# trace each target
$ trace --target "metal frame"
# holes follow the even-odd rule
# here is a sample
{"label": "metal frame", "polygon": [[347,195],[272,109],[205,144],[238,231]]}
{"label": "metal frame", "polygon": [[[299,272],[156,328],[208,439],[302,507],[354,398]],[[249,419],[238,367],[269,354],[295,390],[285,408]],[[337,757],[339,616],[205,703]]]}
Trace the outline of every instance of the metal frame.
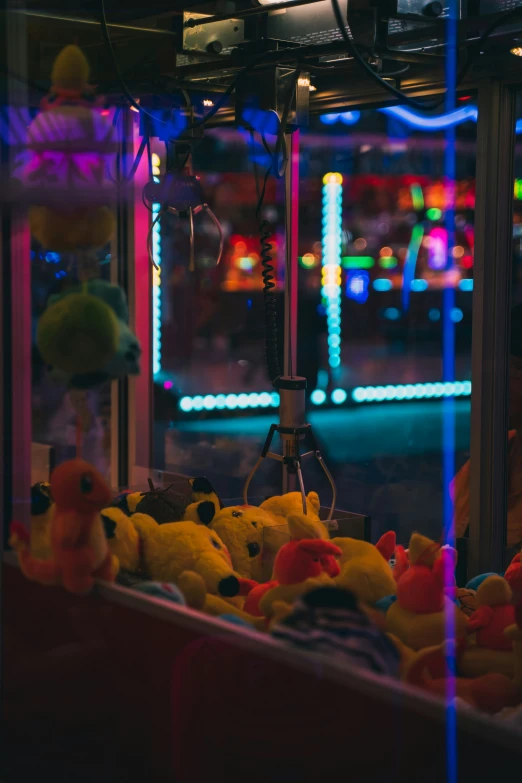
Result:
{"label": "metal frame", "polygon": [[[119,191],[117,208],[118,214],[116,280],[124,289],[128,298],[131,328],[140,342],[142,350],[140,377],[126,378],[114,382],[112,396],[112,472],[119,487],[123,488],[135,484],[135,467],[150,467],[152,459],[153,401],[152,352],[152,269],[145,240],[149,230],[151,216],[141,199],[141,192],[148,179],[147,161],[143,157],[131,182],[125,180]],[[137,153],[140,141],[135,113],[125,108],[123,113],[121,146],[122,172],[127,172]]]}
{"label": "metal frame", "polygon": [[475,231],[474,291],[473,298],[471,446],[470,499],[470,542],[468,572],[472,575],[488,571],[503,572],[506,539],[507,499],[508,367],[510,320],[513,208],[513,165],[515,138],[515,89],[496,79],[488,78],[479,85],[478,108]]}

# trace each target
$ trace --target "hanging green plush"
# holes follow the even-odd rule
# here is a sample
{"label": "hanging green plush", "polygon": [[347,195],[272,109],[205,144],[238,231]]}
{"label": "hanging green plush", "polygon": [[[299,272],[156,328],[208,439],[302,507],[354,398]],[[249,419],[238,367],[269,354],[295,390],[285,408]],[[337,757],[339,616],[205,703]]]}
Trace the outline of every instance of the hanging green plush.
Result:
{"label": "hanging green plush", "polygon": [[58,370],[67,373],[89,373],[101,370],[112,358],[116,353],[119,341],[119,324],[114,310],[100,298],[85,291],[70,294],[51,302],[40,319],[37,331],[37,344],[45,362]]}
{"label": "hanging green plush", "polygon": [[[38,343],[44,359],[53,369],[54,375],[67,384],[69,388],[86,389],[103,384],[107,381],[130,375],[138,375],[140,371],[139,362],[141,350],[138,340],[128,326],[128,309],[125,294],[120,287],[98,279],[92,279],[80,286],[75,286],[49,298],[49,308],[41,318],[38,331]],[[40,340],[40,327],[45,318],[59,305],[68,313],[71,300],[75,302],[79,296],[85,296],[97,302],[99,307],[105,314],[110,313],[109,321],[115,326],[114,339],[106,334],[104,338],[106,346],[110,345],[110,349],[103,354],[99,353],[97,360],[88,363],[76,361],[64,364],[61,354],[57,356],[55,351],[51,354],[44,354]],[[98,327],[93,327],[93,334],[98,345],[99,334]],[[99,317],[100,327],[103,319]],[[106,316],[103,323],[107,324]]]}

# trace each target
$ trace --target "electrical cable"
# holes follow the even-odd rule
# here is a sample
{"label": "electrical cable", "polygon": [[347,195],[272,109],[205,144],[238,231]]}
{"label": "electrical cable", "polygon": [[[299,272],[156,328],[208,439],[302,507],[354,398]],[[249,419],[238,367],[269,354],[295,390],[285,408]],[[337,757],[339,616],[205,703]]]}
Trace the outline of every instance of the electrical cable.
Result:
{"label": "electrical cable", "polygon": [[370,65],[362,56],[356,46],[353,40],[348,33],[343,19],[338,0],[331,0],[332,8],[335,16],[339,31],[346,45],[349,54],[374,81],[378,83],[381,87],[403,103],[417,110],[424,111],[435,108],[444,100],[444,97],[436,102],[428,103],[419,102],[415,99],[408,96],[389,82],[385,81]]}
{"label": "electrical cable", "polygon": [[[366,73],[384,89],[405,104],[417,110],[424,111],[437,108],[445,101],[446,91],[435,102],[425,103],[410,97],[397,88],[376,72],[362,56],[353,40],[347,32],[345,23],[343,19],[338,0],[331,0],[332,7],[340,33],[347,47],[349,55],[361,66]],[[522,16],[522,6],[508,10],[496,19],[487,27],[474,48],[474,53],[465,62],[457,74],[456,87],[461,83],[474,61],[478,57],[491,34],[499,27],[503,26],[512,17]]]}
{"label": "electrical cable", "polygon": [[[279,347],[277,313],[277,300],[274,294],[275,285],[273,259],[272,254],[274,245],[269,241],[273,233],[270,221],[261,217],[261,212],[265,197],[268,180],[272,172],[279,179],[284,176],[288,162],[288,157],[285,137],[292,100],[295,94],[295,89],[301,70],[299,64],[291,77],[280,120],[275,147],[271,150],[263,134],[260,134],[265,149],[270,155],[271,161],[265,173],[262,188],[259,187],[259,181],[257,163],[254,158],[254,172],[256,183],[256,192],[258,197],[255,215],[259,223],[260,242],[261,248],[260,252],[262,271],[264,310],[265,310],[265,360],[270,381],[277,389],[277,383],[282,374],[279,362]],[[279,165],[279,157],[283,150],[283,163],[281,169]],[[253,143],[254,135],[251,129],[251,137]]]}

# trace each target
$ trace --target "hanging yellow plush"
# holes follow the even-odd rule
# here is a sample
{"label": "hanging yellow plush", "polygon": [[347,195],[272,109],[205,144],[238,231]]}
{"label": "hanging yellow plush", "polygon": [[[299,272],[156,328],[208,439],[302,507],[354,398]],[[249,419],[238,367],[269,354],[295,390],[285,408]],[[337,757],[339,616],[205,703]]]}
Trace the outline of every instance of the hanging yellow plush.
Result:
{"label": "hanging yellow plush", "polygon": [[116,135],[110,119],[89,84],[89,66],[83,53],[77,46],[71,45],[64,48],[55,61],[51,75],[52,89],[42,102],[41,111],[28,127],[28,145],[30,160],[25,172],[25,182],[31,195],[32,205],[29,209],[29,221],[32,234],[46,249],[58,252],[74,252],[80,249],[94,249],[104,246],[114,234],[115,218],[108,206],[111,188],[105,178],[108,160],[116,151]]}

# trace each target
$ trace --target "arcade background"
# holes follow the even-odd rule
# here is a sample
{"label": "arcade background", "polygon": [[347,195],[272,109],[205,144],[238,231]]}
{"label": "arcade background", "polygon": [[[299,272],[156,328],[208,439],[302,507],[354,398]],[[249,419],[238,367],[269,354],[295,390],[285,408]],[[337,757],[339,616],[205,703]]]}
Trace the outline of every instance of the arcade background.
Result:
{"label": "arcade background", "polygon": [[[460,467],[469,455],[476,122],[475,99],[463,95],[455,123],[457,159],[455,237],[448,245],[445,218],[451,184],[444,180],[444,118],[439,115],[423,128],[399,111],[354,111],[314,118],[301,136],[300,185],[298,371],[309,379],[309,418],[338,486],[338,507],[372,515],[374,538],[386,529],[395,529],[403,542],[413,528],[438,538],[442,523],[442,397],[430,393],[442,377],[442,308],[445,287],[456,291],[452,315],[455,331],[456,467]],[[153,236],[154,253],[161,270],[153,274],[154,436],[154,468],[210,477],[223,497],[238,497],[276,412],[264,366],[264,328],[254,166],[262,177],[267,161],[262,146],[245,131],[225,128],[209,131],[193,157],[194,172],[200,175],[205,197],[225,232],[225,251],[220,267],[215,266],[219,235],[207,217],[196,217],[196,274],[188,272],[188,229],[180,219],[164,218]],[[49,379],[35,349],[33,363],[33,440],[54,445],[57,459],[70,455],[75,443],[74,409],[66,392]],[[107,473],[110,463],[110,387],[89,394],[92,427],[84,454]],[[35,325],[51,289],[67,276],[67,260],[33,245],[33,313]],[[283,183],[269,180],[264,213],[274,225],[274,262],[279,293],[284,276]],[[340,268],[331,280],[323,274],[325,221],[331,208],[341,231]],[[514,185],[513,298],[520,300],[522,213],[522,180]],[[279,491],[279,466],[265,461],[251,486],[252,498]],[[324,504],[331,502],[327,484],[313,462],[304,466],[305,487],[319,489]],[[340,323],[335,335],[327,325],[333,282],[340,297]],[[342,180],[342,204],[325,205],[325,188]],[[163,153],[159,145],[154,152],[155,174],[163,170]],[[100,253],[102,274],[108,274],[111,248]],[[516,155],[516,176],[522,176],[522,155]]]}

